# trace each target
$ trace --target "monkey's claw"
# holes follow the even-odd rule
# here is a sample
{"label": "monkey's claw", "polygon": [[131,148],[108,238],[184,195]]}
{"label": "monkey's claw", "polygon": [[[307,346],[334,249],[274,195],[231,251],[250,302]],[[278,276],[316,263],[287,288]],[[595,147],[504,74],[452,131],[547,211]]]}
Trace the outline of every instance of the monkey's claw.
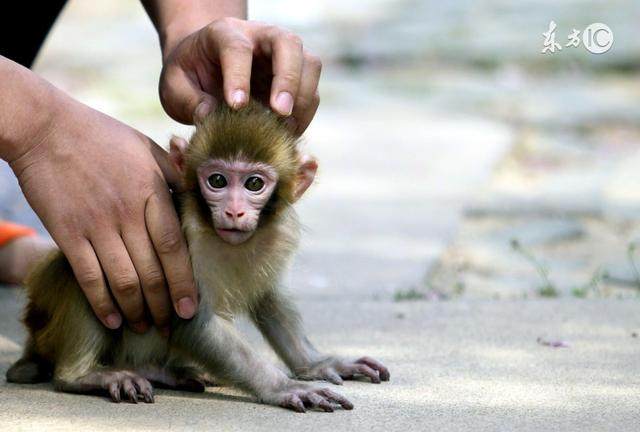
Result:
{"label": "monkey's claw", "polygon": [[102,381],[105,387],[108,391],[112,400],[117,403],[121,402],[124,399],[131,403],[138,403],[139,399],[147,403],[154,403],[153,387],[148,380],[132,372],[126,371],[111,371],[107,372],[102,372]]}
{"label": "monkey's claw", "polygon": [[[370,357],[366,356],[357,360],[351,365],[347,364],[345,369],[351,369],[351,377],[356,374],[361,374],[370,378],[372,382],[377,383],[390,380],[390,372],[382,363]],[[348,375],[343,378],[350,378]]]}
{"label": "monkey's claw", "polygon": [[[308,409],[317,409],[326,412],[333,412],[336,407],[340,407],[346,410],[353,410],[353,404],[343,396],[326,388],[319,388],[303,383],[299,383],[294,381],[293,384],[288,385],[286,389],[278,392],[274,395],[273,402],[279,406],[303,413]],[[265,402],[270,403],[272,398],[266,398]]]}
{"label": "monkey's claw", "polygon": [[325,359],[306,370],[298,374],[300,379],[315,380],[325,380],[333,384],[341,385],[344,379],[350,380],[357,376],[363,376],[369,378],[372,383],[378,384],[382,381],[389,381],[390,377],[390,372],[382,363],[370,357],[366,356],[353,361],[332,357]]}

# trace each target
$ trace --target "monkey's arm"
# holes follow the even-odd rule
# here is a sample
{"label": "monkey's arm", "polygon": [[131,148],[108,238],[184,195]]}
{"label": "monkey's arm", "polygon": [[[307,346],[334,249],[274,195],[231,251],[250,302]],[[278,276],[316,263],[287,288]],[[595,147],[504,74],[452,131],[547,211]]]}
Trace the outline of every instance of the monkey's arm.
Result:
{"label": "monkey's arm", "polygon": [[333,411],[333,404],[338,404],[347,409],[354,407],[346,398],[327,389],[314,387],[291,379],[283,372],[267,361],[260,358],[240,336],[230,322],[201,309],[192,321],[179,321],[171,337],[172,344],[199,363],[215,376],[255,395],[261,402],[284,407],[299,411],[305,411],[305,406],[319,408],[326,411]]}
{"label": "monkey's arm", "polygon": [[252,319],[279,356],[297,377],[301,379],[323,379],[335,384],[341,384],[343,379],[350,379],[357,375],[363,375],[370,378],[372,382],[377,383],[389,380],[390,375],[388,369],[378,361],[369,357],[364,357],[354,360],[349,360],[322,354],[316,350],[305,335],[303,331],[299,314],[291,301],[276,291],[269,291],[253,309]]}

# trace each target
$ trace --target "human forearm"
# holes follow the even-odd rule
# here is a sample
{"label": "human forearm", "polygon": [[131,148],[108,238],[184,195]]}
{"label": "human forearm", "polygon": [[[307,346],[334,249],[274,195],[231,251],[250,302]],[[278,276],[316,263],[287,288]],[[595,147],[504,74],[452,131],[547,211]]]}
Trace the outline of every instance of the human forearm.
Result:
{"label": "human forearm", "polygon": [[247,15],[247,0],[141,0],[159,35],[164,57],[168,53],[172,51],[174,47],[188,35],[217,19],[225,17],[232,17],[246,19]]}
{"label": "human forearm", "polygon": [[22,66],[0,55],[0,98],[3,102],[0,106],[0,158],[10,163],[19,158],[44,139],[52,125],[54,114],[58,108],[56,99],[61,99],[64,94],[52,85]]}

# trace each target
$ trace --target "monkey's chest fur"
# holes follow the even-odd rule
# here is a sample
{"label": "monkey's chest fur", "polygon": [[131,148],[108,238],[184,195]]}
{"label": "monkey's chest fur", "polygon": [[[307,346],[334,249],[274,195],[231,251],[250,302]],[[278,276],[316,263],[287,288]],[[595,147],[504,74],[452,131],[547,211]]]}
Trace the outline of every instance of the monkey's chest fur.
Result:
{"label": "monkey's chest fur", "polygon": [[[215,313],[226,318],[230,318],[237,314],[250,311],[255,303],[268,291],[277,289],[290,257],[289,248],[284,248],[282,244],[273,244],[282,242],[282,236],[258,236],[251,247],[241,248],[220,247],[220,241],[213,241],[214,234],[201,232],[191,233],[186,229],[190,251],[198,251],[197,255],[192,252],[192,264],[202,302],[208,306]],[[292,244],[297,240],[290,237]]]}

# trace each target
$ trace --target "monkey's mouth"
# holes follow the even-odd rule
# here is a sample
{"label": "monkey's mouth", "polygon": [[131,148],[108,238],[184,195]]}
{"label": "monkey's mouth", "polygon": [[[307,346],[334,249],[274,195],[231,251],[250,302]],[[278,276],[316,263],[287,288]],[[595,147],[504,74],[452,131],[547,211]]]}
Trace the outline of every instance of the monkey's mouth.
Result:
{"label": "monkey's mouth", "polygon": [[217,231],[225,233],[241,233],[248,232],[235,228],[217,228]]}
{"label": "monkey's mouth", "polygon": [[216,232],[221,239],[228,243],[236,245],[242,243],[247,240],[253,235],[253,231],[243,230],[235,228],[216,228]]}

